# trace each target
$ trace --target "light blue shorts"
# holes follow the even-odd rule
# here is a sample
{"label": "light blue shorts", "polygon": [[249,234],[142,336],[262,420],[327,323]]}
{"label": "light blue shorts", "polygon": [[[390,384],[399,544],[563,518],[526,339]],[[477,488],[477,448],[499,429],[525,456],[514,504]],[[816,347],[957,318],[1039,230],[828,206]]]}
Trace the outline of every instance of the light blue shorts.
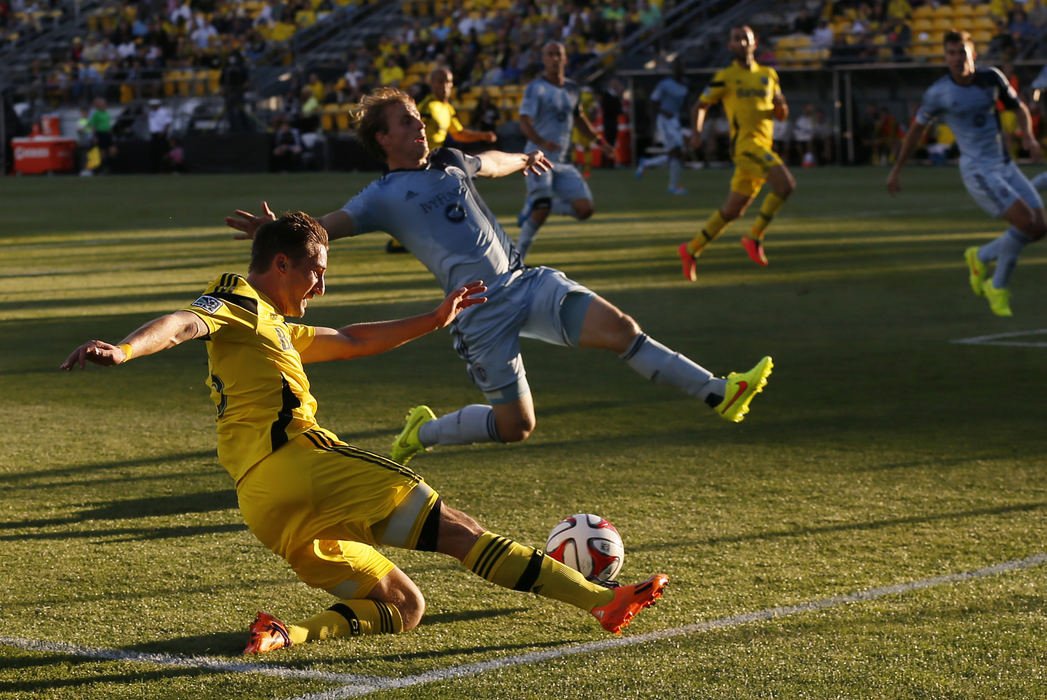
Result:
{"label": "light blue shorts", "polygon": [[977,204],[993,217],[1000,218],[1019,198],[1035,210],[1044,208],[1044,204],[1038,193],[1014,162],[1009,162],[988,168],[980,166],[960,167],[961,175],[966,188]]}
{"label": "light blue shorts", "polygon": [[661,113],[658,113],[656,121],[656,128],[661,136],[661,141],[663,145],[667,150],[671,150],[683,147],[683,139],[682,128],[679,119],[675,117],[668,117]]}
{"label": "light blue shorts", "polygon": [[564,273],[549,267],[526,268],[510,282],[489,296],[487,303],[472,308],[468,316],[453,325],[452,333],[456,351],[466,363],[470,377],[492,403],[508,403],[529,393],[519,342],[521,336],[560,346],[572,346],[571,336],[577,336],[577,329],[566,327],[572,323],[577,324],[581,320],[561,312],[568,293],[595,296],[590,290],[566,277]]}
{"label": "light blue shorts", "polygon": [[567,202],[572,202],[578,199],[594,200],[591,191],[581,174],[573,165],[566,163],[554,163],[552,169],[540,175],[528,175],[525,179],[527,185],[528,199],[532,202],[540,198],[557,198]]}

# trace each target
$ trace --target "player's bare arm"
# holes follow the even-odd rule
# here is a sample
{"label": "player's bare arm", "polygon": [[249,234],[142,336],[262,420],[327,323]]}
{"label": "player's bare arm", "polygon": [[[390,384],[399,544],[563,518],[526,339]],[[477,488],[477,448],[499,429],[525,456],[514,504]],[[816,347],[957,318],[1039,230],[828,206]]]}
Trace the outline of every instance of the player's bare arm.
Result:
{"label": "player's bare arm", "polygon": [[[259,227],[265,223],[275,220],[276,216],[271,210],[267,202],[263,201],[262,206],[263,215],[258,216],[244,210],[236,210],[233,216],[226,217],[225,222],[228,226],[242,232],[233,236],[234,239],[251,240]],[[341,210],[336,210],[318,218],[319,223],[327,230],[329,241],[353,235],[354,225],[352,218],[345,212]]]}
{"label": "player's bare arm", "polygon": [[528,115],[520,115],[519,119],[519,123],[522,132],[527,139],[533,143],[541,147],[545,152],[554,153],[561,150],[560,146],[558,143],[544,139],[535,129],[532,118]]}
{"label": "player's bare arm", "polygon": [[537,150],[525,154],[521,153],[509,153],[498,151],[487,151],[477,156],[481,161],[481,167],[477,174],[481,176],[494,178],[509,175],[522,170],[525,176],[530,174],[539,175],[552,169],[552,164],[541,150]]}
{"label": "player's bare arm", "polygon": [[888,192],[893,195],[900,191],[900,170],[922,140],[930,126],[930,121],[927,125],[922,125],[914,121],[906,133],[897,158],[891,170],[886,183]]}
{"label": "player's bare arm", "polygon": [[1019,102],[1018,108],[1016,114],[1019,129],[1022,135],[1023,146],[1029,154],[1034,162],[1040,162],[1042,159],[1042,150],[1040,145],[1034,134],[1031,115],[1028,108],[1024,102]]}
{"label": "player's bare arm", "polygon": [[606,156],[611,157],[615,155],[614,148],[601,136],[597,132],[595,128],[585,115],[579,113],[575,115],[573,122],[574,126],[584,136],[595,141],[597,145]]}
{"label": "player's bare arm", "polygon": [[483,295],[487,288],[482,281],[474,281],[452,291],[437,308],[428,313],[403,319],[350,325],[337,329],[317,327],[314,340],[301,354],[303,363],[309,363],[374,355],[390,350],[433,331],[446,327],[465,309],[487,301]]}
{"label": "player's bare arm", "polygon": [[773,105],[773,113],[774,119],[780,122],[783,122],[787,120],[789,113],[788,105],[783,94],[779,92],[775,94],[775,95],[772,101]]}
{"label": "player's bare arm", "polygon": [[74,350],[59,367],[68,371],[78,367],[83,370],[87,362],[104,366],[111,366],[124,363],[132,358],[156,353],[209,333],[206,324],[192,312],[178,311],[152,320],[130,334],[122,341],[115,345],[99,340],[88,341]]}
{"label": "player's bare arm", "polygon": [[691,115],[692,133],[690,139],[690,146],[694,149],[699,149],[702,144],[702,132],[709,105],[700,101],[693,106]]}

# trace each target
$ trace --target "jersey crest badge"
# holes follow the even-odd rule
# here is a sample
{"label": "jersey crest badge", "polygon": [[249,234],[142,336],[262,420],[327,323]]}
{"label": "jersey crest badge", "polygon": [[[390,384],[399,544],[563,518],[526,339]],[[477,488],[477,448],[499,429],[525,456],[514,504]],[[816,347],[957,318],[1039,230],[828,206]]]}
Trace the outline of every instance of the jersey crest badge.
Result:
{"label": "jersey crest badge", "polygon": [[191,306],[200,308],[212,315],[218,311],[222,307],[223,303],[222,301],[214,297],[207,295],[203,295],[193,302]]}

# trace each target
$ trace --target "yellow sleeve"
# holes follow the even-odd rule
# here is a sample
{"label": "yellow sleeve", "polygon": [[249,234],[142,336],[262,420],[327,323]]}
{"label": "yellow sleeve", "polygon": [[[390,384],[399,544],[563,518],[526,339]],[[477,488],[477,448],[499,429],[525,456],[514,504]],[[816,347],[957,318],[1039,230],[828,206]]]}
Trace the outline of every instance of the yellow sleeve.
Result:
{"label": "yellow sleeve", "polygon": [[315,327],[302,324],[286,323],[286,326],[290,332],[292,345],[300,353],[306,349],[313,341],[316,334]]}
{"label": "yellow sleeve", "polygon": [[706,104],[713,104],[721,100],[727,91],[727,83],[725,71],[721,70],[715,74],[700,96],[700,101]]}
{"label": "yellow sleeve", "polygon": [[191,304],[183,309],[195,314],[207,325],[209,333],[212,337],[224,327],[238,320],[224,301],[208,294],[204,293]]}

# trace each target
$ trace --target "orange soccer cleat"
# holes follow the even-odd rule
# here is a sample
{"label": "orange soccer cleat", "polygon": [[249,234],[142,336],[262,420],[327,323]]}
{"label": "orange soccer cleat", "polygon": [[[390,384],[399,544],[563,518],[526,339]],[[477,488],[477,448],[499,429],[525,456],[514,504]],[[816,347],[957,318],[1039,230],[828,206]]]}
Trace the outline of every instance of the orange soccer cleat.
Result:
{"label": "orange soccer cleat", "polygon": [[256,619],[249,629],[249,642],[244,650],[243,654],[253,654],[264,653],[289,646],[291,642],[286,626],[279,620],[273,616],[263,612],[258,612]]}
{"label": "orange soccer cleat", "polygon": [[614,589],[615,596],[612,601],[605,605],[595,608],[591,612],[600,622],[604,629],[615,634],[619,634],[622,628],[628,625],[637,612],[651,605],[662,595],[662,591],[668,583],[668,576],[664,574],[658,574],[644,582]]}

